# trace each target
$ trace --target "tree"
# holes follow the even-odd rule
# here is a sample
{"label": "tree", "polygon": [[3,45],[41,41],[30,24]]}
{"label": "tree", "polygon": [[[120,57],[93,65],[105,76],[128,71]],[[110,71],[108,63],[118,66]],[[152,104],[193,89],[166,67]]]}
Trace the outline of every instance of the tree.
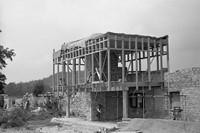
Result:
{"label": "tree", "polygon": [[[13,60],[12,57],[15,56],[14,50],[13,49],[5,48],[1,45],[0,46],[0,70],[1,70],[6,67],[7,64],[6,59],[10,59],[11,61]],[[7,84],[5,84],[6,76],[2,73],[0,71],[0,94],[4,93],[4,89],[3,91],[5,85]]]}
{"label": "tree", "polygon": [[35,86],[33,92],[33,94],[37,97],[39,94],[43,94],[45,91],[45,86],[43,82],[44,81],[38,81]]}

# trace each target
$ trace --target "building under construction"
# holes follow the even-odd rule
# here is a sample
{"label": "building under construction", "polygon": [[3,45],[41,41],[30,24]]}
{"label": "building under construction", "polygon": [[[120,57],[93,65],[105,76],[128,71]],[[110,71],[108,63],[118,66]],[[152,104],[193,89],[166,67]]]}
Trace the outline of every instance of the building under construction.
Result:
{"label": "building under construction", "polygon": [[[167,112],[166,105],[166,101],[165,95],[167,95],[167,91],[164,87],[164,73],[169,71],[169,53],[168,36],[158,37],[147,36],[132,34],[128,34],[108,32],[104,34],[94,34],[86,38],[63,44],[60,50],[53,52],[53,89],[56,95],[67,95],[68,102],[66,112],[68,118],[70,115],[70,96],[78,92],[87,92],[87,104],[88,112],[86,115],[88,120],[97,120],[96,115],[96,106],[100,104],[103,106],[103,110],[102,120],[114,120],[123,118],[148,117],[154,117],[158,114]],[[62,72],[62,76],[58,75]]]}

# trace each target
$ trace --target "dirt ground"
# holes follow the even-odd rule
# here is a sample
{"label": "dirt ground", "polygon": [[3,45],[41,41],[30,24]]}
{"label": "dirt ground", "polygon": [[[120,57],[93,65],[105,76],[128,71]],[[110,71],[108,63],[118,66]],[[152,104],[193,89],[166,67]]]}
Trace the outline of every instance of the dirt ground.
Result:
{"label": "dirt ground", "polygon": [[51,119],[47,119],[45,120],[40,120],[28,121],[26,125],[22,127],[16,128],[10,128],[6,129],[0,128],[0,133],[3,133],[1,132],[6,133],[38,133],[40,132],[39,129],[45,127],[53,127],[61,124],[57,123],[53,123],[49,121],[51,121]]}
{"label": "dirt ground", "polygon": [[12,128],[6,129],[0,128],[0,133],[92,133],[96,132],[100,130],[103,131],[103,128],[101,129],[94,126],[90,124],[87,127],[87,123],[83,124],[78,123],[78,121],[76,124],[77,119],[74,120],[74,119],[64,123],[61,123],[51,122],[51,119],[48,119],[44,120],[40,120],[30,121],[24,126],[20,128]]}
{"label": "dirt ground", "polygon": [[[130,133],[128,132],[135,133],[200,133],[200,123],[191,122],[175,121],[171,120],[155,119],[142,119],[136,118],[129,121],[123,122],[115,122],[111,123],[105,122],[94,122],[82,121],[76,118],[64,119],[57,119],[57,122],[52,122],[51,119],[42,120],[30,121],[28,122],[26,126],[19,128],[4,129],[0,128],[0,133],[97,133],[97,131],[101,131],[101,133]],[[113,124],[119,126],[116,128],[112,128]],[[110,129],[106,131],[109,127],[111,127]],[[103,128],[98,128],[101,127]]]}

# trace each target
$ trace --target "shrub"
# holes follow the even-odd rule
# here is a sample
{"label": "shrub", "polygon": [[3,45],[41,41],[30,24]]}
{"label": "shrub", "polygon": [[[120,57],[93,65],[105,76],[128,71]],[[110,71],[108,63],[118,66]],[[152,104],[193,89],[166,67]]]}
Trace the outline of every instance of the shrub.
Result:
{"label": "shrub", "polygon": [[20,108],[14,108],[14,109],[8,112],[4,111],[0,111],[0,124],[3,128],[14,127],[20,127],[26,124],[27,120],[29,115],[27,111]]}

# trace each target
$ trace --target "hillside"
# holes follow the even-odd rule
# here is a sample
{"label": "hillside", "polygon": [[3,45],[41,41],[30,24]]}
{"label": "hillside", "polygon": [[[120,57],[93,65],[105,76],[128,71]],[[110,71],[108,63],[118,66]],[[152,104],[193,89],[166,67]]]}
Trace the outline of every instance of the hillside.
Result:
{"label": "hillside", "polygon": [[[35,85],[39,83],[40,82],[42,82],[44,84],[46,92],[47,91],[51,91],[52,85],[52,75],[49,75],[51,76],[42,79],[30,81],[28,82],[24,82],[16,83],[12,82],[6,85],[5,88],[5,93],[9,95],[10,96],[16,97],[20,97],[27,93],[27,92],[29,93],[33,92]],[[81,78],[82,76],[81,81],[85,80],[83,79],[84,77],[84,71],[81,71]],[[60,72],[59,75],[59,79],[62,78],[62,72]],[[57,74],[55,74],[55,82],[57,82]],[[71,73],[69,75],[71,80],[71,74]],[[69,82],[71,85],[71,81]]]}

